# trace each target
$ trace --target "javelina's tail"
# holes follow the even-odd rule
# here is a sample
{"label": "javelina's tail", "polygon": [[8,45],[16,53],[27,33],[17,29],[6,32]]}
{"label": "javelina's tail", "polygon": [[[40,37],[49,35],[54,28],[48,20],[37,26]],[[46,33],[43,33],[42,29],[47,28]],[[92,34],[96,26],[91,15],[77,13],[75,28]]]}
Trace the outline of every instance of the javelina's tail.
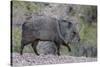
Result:
{"label": "javelina's tail", "polygon": [[21,38],[22,36],[21,40],[21,44],[20,51],[20,55],[24,54],[23,53],[23,49],[24,47],[23,40],[24,34],[26,22],[25,21],[22,25],[22,29]]}

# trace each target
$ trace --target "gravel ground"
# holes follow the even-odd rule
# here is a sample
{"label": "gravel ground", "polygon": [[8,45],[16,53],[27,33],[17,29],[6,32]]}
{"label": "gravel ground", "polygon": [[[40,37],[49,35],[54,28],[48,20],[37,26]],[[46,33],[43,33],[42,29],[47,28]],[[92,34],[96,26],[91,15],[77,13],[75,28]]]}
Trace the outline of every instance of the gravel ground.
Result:
{"label": "gravel ground", "polygon": [[13,66],[24,66],[37,65],[50,64],[57,64],[70,63],[75,63],[86,62],[90,62],[97,61],[97,58],[92,58],[80,57],[76,57],[63,55],[59,56],[49,55],[43,55],[37,56],[31,53],[24,53],[22,56],[18,53],[14,53],[13,52],[12,57]]}

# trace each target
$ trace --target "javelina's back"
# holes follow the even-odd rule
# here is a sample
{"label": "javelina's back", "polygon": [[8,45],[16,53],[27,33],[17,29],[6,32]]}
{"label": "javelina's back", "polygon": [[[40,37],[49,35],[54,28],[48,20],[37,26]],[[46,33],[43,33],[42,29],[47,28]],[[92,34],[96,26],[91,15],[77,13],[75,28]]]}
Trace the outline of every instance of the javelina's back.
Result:
{"label": "javelina's back", "polygon": [[42,40],[51,40],[51,41],[55,40],[58,34],[57,33],[57,20],[55,18],[40,16],[42,17],[38,17],[32,20],[34,21],[30,22],[25,22],[23,25],[22,32],[23,30],[22,34],[23,32],[22,36],[23,34],[24,39],[26,39],[26,41],[32,41],[34,37],[35,38]]}

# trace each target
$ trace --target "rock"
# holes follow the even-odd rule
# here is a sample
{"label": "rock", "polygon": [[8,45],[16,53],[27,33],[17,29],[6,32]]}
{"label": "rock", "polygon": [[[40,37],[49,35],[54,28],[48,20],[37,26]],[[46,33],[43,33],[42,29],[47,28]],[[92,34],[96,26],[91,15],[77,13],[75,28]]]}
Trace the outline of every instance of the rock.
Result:
{"label": "rock", "polygon": [[40,41],[37,47],[37,49],[40,55],[41,54],[45,55],[49,54],[56,55],[57,54],[56,51],[56,47],[55,43],[48,41]]}
{"label": "rock", "polygon": [[81,45],[79,48],[79,56],[80,56],[93,57],[97,57],[97,48],[93,46],[89,45]]}

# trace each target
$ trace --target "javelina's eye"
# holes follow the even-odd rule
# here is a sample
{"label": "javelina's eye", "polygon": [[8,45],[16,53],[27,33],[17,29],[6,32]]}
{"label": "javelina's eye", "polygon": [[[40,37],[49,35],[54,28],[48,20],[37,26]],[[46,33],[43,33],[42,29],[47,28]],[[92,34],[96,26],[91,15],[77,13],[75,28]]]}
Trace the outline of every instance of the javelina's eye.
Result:
{"label": "javelina's eye", "polygon": [[73,32],[72,34],[73,38],[76,34],[76,32]]}
{"label": "javelina's eye", "polygon": [[76,34],[76,32],[73,32],[73,34]]}
{"label": "javelina's eye", "polygon": [[72,23],[70,22],[68,22],[68,28],[71,28],[72,27]]}

